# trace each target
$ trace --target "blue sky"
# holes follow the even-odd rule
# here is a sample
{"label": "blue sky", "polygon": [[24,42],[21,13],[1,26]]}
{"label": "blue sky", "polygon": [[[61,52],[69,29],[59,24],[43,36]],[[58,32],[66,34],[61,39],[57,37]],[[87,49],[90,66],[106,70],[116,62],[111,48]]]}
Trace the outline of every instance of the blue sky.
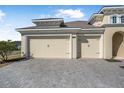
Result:
{"label": "blue sky", "polygon": [[102,7],[103,6],[97,5],[98,6],[94,5],[89,6],[85,5],[53,5],[22,5],[18,6],[20,5],[14,6],[16,5],[1,5],[0,8],[0,34],[0,40],[9,40],[7,39],[16,40],[21,40],[21,36],[20,33],[16,32],[15,29],[16,28],[18,28],[30,26],[35,24],[32,24],[31,20],[36,18],[40,18],[55,17],[63,17],[65,22],[69,21],[82,20],[88,20],[93,13],[97,13]]}

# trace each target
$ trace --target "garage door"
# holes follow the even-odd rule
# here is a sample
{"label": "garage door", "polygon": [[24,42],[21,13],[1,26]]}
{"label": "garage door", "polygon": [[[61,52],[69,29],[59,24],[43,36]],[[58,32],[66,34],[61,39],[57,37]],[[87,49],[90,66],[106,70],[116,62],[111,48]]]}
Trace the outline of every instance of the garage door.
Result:
{"label": "garage door", "polygon": [[67,37],[63,37],[59,36],[61,37],[40,37],[30,38],[30,56],[34,58],[69,58],[69,38]]}
{"label": "garage door", "polygon": [[81,57],[84,58],[99,58],[99,43],[100,37],[85,37],[80,40],[82,40],[81,43]]}

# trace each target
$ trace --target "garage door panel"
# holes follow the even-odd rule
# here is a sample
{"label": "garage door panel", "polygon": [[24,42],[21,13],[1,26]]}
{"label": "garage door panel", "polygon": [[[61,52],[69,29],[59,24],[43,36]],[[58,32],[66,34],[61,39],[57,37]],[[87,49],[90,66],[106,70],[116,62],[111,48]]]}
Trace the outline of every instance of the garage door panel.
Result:
{"label": "garage door panel", "polygon": [[33,55],[34,58],[68,58],[69,56],[69,39],[67,38],[59,38],[61,37],[57,38],[52,38],[54,37],[50,38],[48,38],[44,37],[46,38],[34,39],[30,39],[30,55]]}
{"label": "garage door panel", "polygon": [[85,41],[86,42],[82,42],[81,45],[81,57],[84,58],[82,57],[87,58],[99,58],[99,41],[100,37],[86,37],[82,39],[86,39],[81,41]]}

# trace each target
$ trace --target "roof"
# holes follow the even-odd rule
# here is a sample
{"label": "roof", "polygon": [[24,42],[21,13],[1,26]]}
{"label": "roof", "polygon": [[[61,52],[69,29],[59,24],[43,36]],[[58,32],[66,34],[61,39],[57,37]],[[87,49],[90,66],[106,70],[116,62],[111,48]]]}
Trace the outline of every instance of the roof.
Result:
{"label": "roof", "polygon": [[91,20],[96,16],[103,16],[104,13],[103,10],[110,9],[123,9],[124,7],[124,5],[114,5],[110,6],[103,6],[97,13],[93,13],[90,18],[88,22],[89,24]]}
{"label": "roof", "polygon": [[51,29],[64,28],[79,28],[86,29],[95,28],[99,28],[89,24],[88,23],[87,21],[73,21],[71,22],[67,22],[63,25],[65,26],[59,26],[61,27],[55,26],[33,26],[21,28],[17,28],[20,29]]}
{"label": "roof", "polygon": [[112,5],[110,6],[103,6],[98,13],[103,13],[103,10],[106,9],[114,9],[118,8],[116,9],[124,8],[124,5]]}
{"label": "roof", "polygon": [[73,21],[71,22],[67,22],[63,25],[65,26],[59,26],[61,27],[55,26],[33,26],[21,28],[16,29],[16,30],[25,29],[54,29],[65,28],[63,29],[68,28],[70,29],[73,28],[71,29],[75,28],[80,29],[78,28],[85,29],[90,29],[95,28],[99,28],[101,27],[96,27],[92,25],[88,24],[88,21]]}
{"label": "roof", "polygon": [[64,24],[68,27],[76,27],[84,29],[95,28],[97,28],[95,26],[88,24],[88,21],[73,21],[71,22],[67,22]]}

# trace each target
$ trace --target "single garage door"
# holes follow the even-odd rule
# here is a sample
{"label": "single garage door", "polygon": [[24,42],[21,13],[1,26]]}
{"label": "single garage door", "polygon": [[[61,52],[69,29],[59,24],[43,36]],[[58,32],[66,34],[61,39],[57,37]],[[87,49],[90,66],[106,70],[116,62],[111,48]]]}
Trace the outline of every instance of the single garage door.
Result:
{"label": "single garage door", "polygon": [[96,36],[91,37],[90,35],[90,37],[86,36],[88,37],[83,37],[81,40],[81,57],[84,58],[99,58],[99,45],[100,37]]}
{"label": "single garage door", "polygon": [[60,36],[61,37],[54,37],[56,36],[52,37],[48,36],[49,37],[34,37],[29,39],[30,43],[30,56],[34,58],[69,58],[69,39],[68,37],[64,37]]}

